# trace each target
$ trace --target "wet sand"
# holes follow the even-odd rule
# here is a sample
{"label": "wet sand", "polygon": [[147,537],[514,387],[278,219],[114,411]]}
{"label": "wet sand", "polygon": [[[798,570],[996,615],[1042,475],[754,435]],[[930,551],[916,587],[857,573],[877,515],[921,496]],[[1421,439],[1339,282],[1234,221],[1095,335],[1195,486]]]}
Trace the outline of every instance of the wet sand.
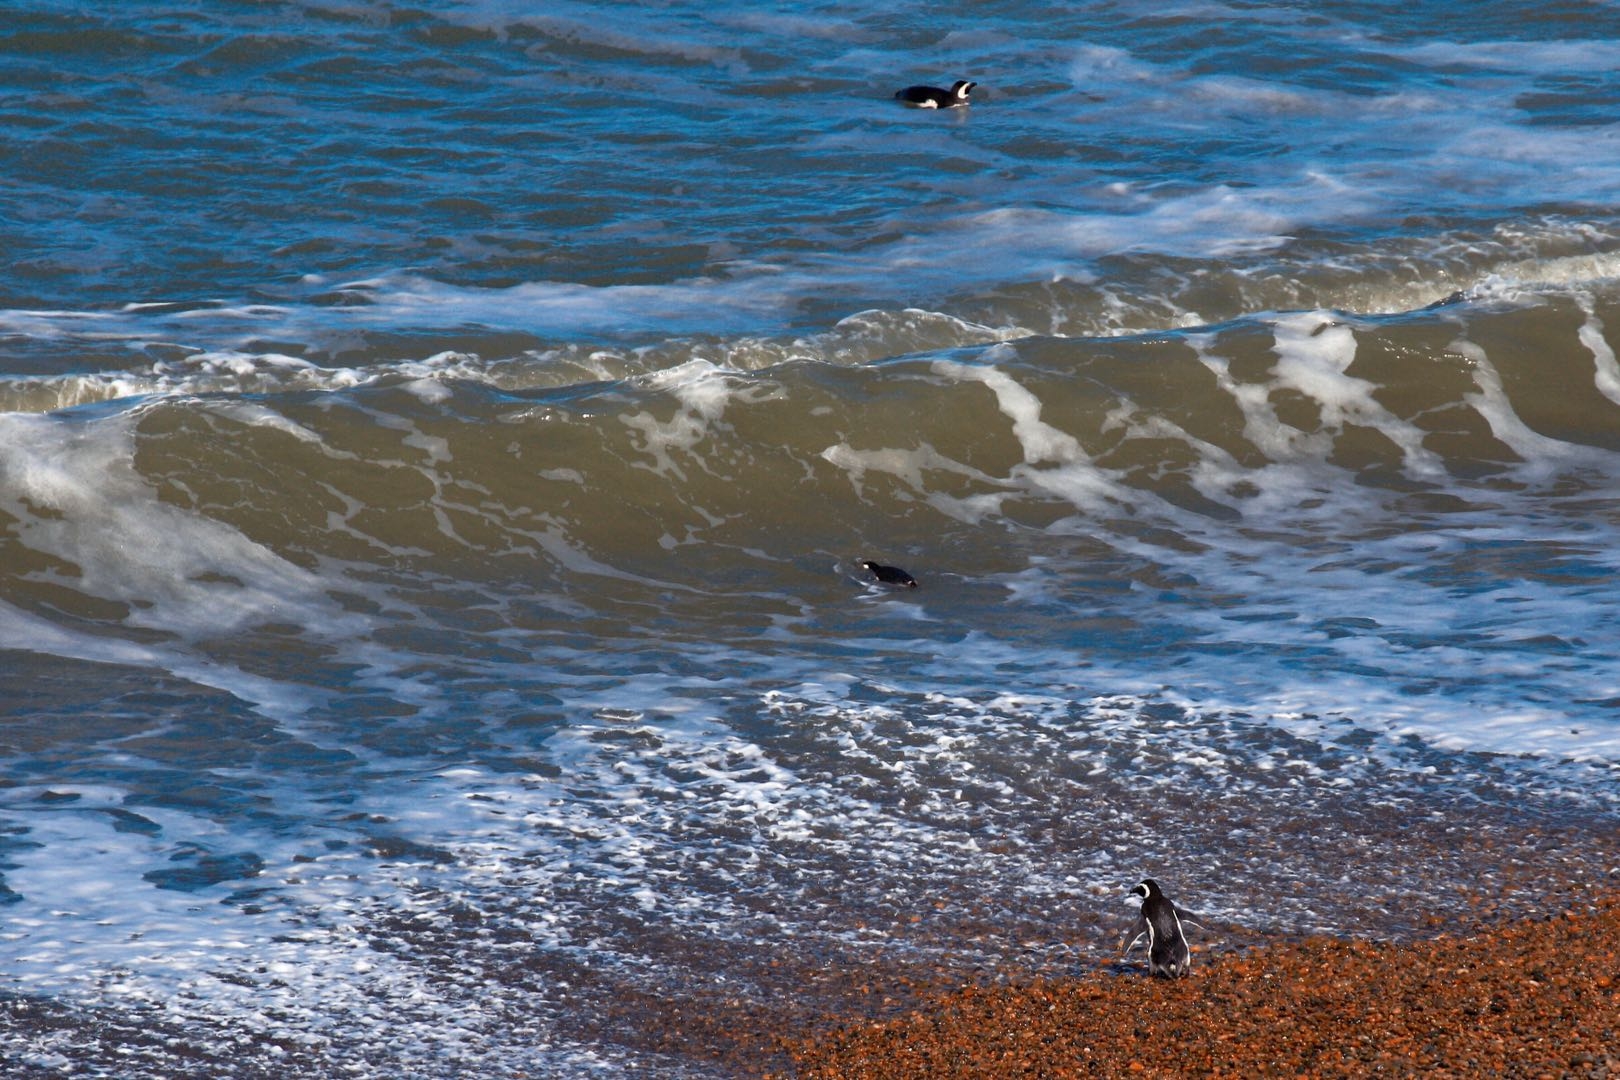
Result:
{"label": "wet sand", "polygon": [[794,1066],[779,1075],[811,1080],[920,1077],[1265,1076],[1433,1075],[1525,1077],[1620,1077],[1620,896],[1550,896],[1569,903],[1563,911],[1464,934],[1451,934],[1436,916],[1433,937],[1401,944],[1314,938],[1198,957],[1191,977],[1171,981],[1115,971],[945,992],[894,1019],[845,1025],[784,1043]]}

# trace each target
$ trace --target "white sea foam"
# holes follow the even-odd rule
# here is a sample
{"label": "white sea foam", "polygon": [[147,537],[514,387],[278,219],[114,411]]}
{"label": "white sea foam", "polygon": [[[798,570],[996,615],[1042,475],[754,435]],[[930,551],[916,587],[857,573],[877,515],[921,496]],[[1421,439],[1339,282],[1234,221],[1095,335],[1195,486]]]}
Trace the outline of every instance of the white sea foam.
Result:
{"label": "white sea foam", "polygon": [[709,16],[715,23],[753,33],[763,33],[774,37],[801,40],[808,38],[835,41],[842,44],[880,41],[880,32],[862,26],[846,18],[836,17],[818,17],[816,13],[778,12],[754,10],[731,11],[719,10]]}
{"label": "white sea foam", "polygon": [[967,365],[945,361],[936,361],[932,367],[934,372],[956,381],[982,383],[995,394],[1000,411],[1012,421],[1012,432],[1022,448],[1025,462],[1032,465],[1047,461],[1062,465],[1088,460],[1077,439],[1041,421],[1041,403],[1035,396],[1005,373],[991,366]]}
{"label": "white sea foam", "polygon": [[673,396],[679,405],[675,415],[665,422],[647,410],[624,414],[620,418],[626,427],[640,434],[634,448],[653,457],[654,464],[648,467],[661,476],[684,480],[687,474],[676,461],[675,455],[703,466],[703,459],[695,452],[714,426],[720,422],[729,403],[738,396],[752,401],[771,394],[768,384],[741,380],[709,361],[693,360],[681,366],[642,377],[636,381],[641,385]]}
{"label": "white sea foam", "polygon": [[1460,338],[1449,345],[1449,349],[1471,361],[1471,372],[1478,391],[1466,396],[1470,406],[1486,420],[1495,436],[1519,455],[1526,463],[1526,471],[1546,476],[1576,459],[1587,458],[1600,466],[1609,464],[1607,453],[1595,455],[1575,444],[1539,434],[1517,415],[1503,385],[1500,374],[1482,347]]}
{"label": "white sea foam", "polygon": [[1398,418],[1375,399],[1375,384],[1346,374],[1355,357],[1356,341],[1352,329],[1322,313],[1303,313],[1275,319],[1277,362],[1272,369],[1273,382],[1264,389],[1264,402],[1248,388],[1237,393],[1238,400],[1246,406],[1246,435],[1274,461],[1297,456],[1296,450],[1277,445],[1274,435],[1285,430],[1294,433],[1288,439],[1305,439],[1304,433],[1279,423],[1268,402],[1278,389],[1291,389],[1313,401],[1321,411],[1321,442],[1310,448],[1308,455],[1324,459],[1330,456],[1332,436],[1342,434],[1349,423],[1374,428],[1400,447],[1407,474],[1419,478],[1439,477],[1444,470],[1438,457],[1423,445],[1425,433],[1411,422]]}
{"label": "white sea foam", "polygon": [[1384,43],[1383,50],[1414,62],[1440,68],[1463,66],[1487,69],[1498,72],[1565,75],[1575,72],[1610,73],[1614,66],[1605,58],[1603,49],[1597,48],[1588,40],[1568,39],[1543,41],[1508,40],[1463,42],[1439,41],[1394,46]]}
{"label": "white sea foam", "polygon": [[[100,604],[111,603],[123,609],[122,625],[161,632],[161,641],[139,645],[46,622],[11,605],[0,605],[0,647],[165,670],[181,678],[227,691],[283,723],[295,725],[324,695],[307,685],[270,677],[209,657],[206,643],[243,634],[269,623],[295,627],[308,638],[348,650],[375,679],[386,679],[392,666],[385,651],[369,645],[373,619],[344,609],[331,592],[365,593],[368,587],[294,564],[225,522],[175,505],[161,497],[134,468],[134,429],[140,414],[137,409],[84,421],[25,414],[0,414],[0,487],[17,524],[16,541],[71,568],[71,578],[39,571],[37,579],[51,580]],[[313,433],[246,402],[227,404],[225,413],[306,441],[321,441]]]}
{"label": "white sea foam", "polygon": [[1604,324],[1596,315],[1589,298],[1579,296],[1579,302],[1587,318],[1577,333],[1581,343],[1592,353],[1595,367],[1594,376],[1594,386],[1609,400],[1620,406],[1620,363],[1604,335]]}
{"label": "white sea foam", "polygon": [[[409,949],[375,949],[384,917],[433,923],[445,916],[432,892],[423,893],[420,867],[377,865],[353,852],[308,856],[311,840],[229,830],[195,817],[152,811],[167,833],[215,847],[251,842],[266,864],[252,886],[273,899],[261,913],[219,901],[219,888],[197,892],[154,888],[143,875],[174,843],[112,828],[75,803],[70,808],[26,814],[31,834],[46,846],[8,871],[8,880],[22,899],[11,908],[1,941],[9,990],[130,1010],[161,1023],[189,1025],[188,1038],[206,1044],[211,1034],[227,1045],[241,1039],[284,1041],[300,1051],[334,1054],[356,1076],[428,1076],[446,1069],[478,1071],[519,1057],[555,1076],[605,1062],[598,1053],[558,1038],[543,1020],[532,1018],[515,1027],[500,988],[464,980],[458,989]],[[539,936],[549,928],[539,920],[530,927]]]}

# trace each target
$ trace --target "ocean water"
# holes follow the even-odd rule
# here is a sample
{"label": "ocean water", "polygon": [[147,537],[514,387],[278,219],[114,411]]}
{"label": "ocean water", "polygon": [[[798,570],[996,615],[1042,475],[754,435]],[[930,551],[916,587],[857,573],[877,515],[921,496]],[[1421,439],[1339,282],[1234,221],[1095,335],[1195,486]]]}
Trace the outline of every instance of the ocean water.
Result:
{"label": "ocean water", "polygon": [[[1416,933],[1462,897],[1552,902],[1620,875],[1620,7],[1613,4],[996,2],[953,6],[488,0],[58,3],[0,10],[0,1047],[10,1075],[727,1076],[704,1022],[792,1024],[854,999],[838,971],[1074,971],[1111,963],[1127,887],[1149,873],[1229,933]],[[933,112],[898,106],[897,88],[975,78],[972,108]],[[864,557],[908,568],[921,587],[888,591],[860,570]]]}

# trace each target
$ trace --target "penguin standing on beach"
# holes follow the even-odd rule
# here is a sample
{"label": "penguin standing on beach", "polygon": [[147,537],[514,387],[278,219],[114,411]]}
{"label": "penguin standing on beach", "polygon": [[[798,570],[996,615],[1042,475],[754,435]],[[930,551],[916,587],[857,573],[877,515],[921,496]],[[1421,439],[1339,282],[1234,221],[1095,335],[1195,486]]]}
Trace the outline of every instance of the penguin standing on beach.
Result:
{"label": "penguin standing on beach", "polygon": [[965,107],[969,105],[969,94],[979,84],[966,80],[960,80],[955,82],[950,90],[920,85],[911,86],[899,91],[894,95],[896,99],[911,107],[927,109],[937,109]]}
{"label": "penguin standing on beach", "polygon": [[1151,975],[1171,978],[1190,974],[1192,953],[1184,935],[1180,913],[1153,879],[1145,879],[1130,890],[1129,895],[1142,898],[1140,914],[1128,933],[1132,938],[1124,950],[1125,956],[1146,936],[1150,971]]}

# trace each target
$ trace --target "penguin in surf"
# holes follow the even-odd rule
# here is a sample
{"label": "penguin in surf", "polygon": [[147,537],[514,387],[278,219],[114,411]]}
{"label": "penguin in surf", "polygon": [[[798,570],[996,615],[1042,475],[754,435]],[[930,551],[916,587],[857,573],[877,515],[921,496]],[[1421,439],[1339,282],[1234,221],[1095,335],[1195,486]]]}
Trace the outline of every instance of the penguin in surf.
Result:
{"label": "penguin in surf", "polygon": [[969,95],[978,84],[967,80],[957,80],[949,91],[935,87],[918,85],[908,87],[896,93],[894,98],[911,107],[926,109],[938,109],[966,107],[970,104]]}
{"label": "penguin in surf", "polygon": [[917,589],[918,583],[912,575],[899,567],[884,565],[868,559],[862,559],[857,563],[880,583],[898,588]]}

